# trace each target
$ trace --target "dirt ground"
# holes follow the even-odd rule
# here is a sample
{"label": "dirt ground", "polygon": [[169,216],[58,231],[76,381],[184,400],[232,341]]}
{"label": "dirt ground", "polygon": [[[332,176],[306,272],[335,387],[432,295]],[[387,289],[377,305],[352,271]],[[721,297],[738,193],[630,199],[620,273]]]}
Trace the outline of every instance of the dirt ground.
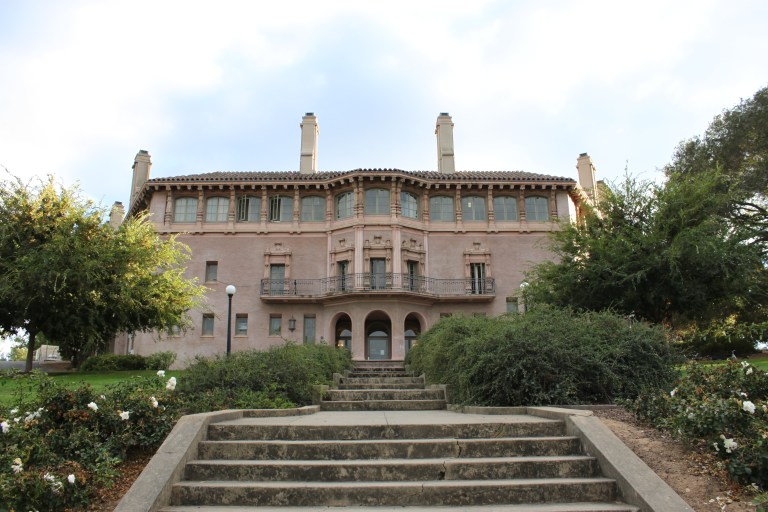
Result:
{"label": "dirt ground", "polygon": [[[650,427],[637,422],[633,415],[623,409],[606,409],[595,411],[596,415],[631,449],[664,480],[697,512],[752,512],[756,510],[755,506],[750,504],[751,497],[738,492],[736,488],[728,484],[725,472],[716,467],[717,459],[708,454],[701,454],[688,448],[682,443]],[[89,512],[105,512],[112,511],[122,496],[130,487],[152,455],[142,454],[130,459],[122,468],[122,476],[111,489],[104,489],[88,509]]]}
{"label": "dirt ground", "polygon": [[738,492],[737,488],[727,483],[727,475],[722,468],[718,469],[718,459],[711,454],[703,454],[687,447],[681,442],[651,427],[639,423],[632,414],[623,409],[605,409],[594,411],[596,415],[631,449],[693,508],[697,512],[738,512],[755,511],[756,507],[750,504],[752,497]]}

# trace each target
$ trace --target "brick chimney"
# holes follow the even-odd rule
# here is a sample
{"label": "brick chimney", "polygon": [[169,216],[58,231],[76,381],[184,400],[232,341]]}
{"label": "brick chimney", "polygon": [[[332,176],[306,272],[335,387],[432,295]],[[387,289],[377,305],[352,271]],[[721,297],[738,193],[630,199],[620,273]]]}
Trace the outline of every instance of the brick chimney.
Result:
{"label": "brick chimney", "polygon": [[125,216],[125,210],[122,202],[116,201],[113,205],[110,212],[110,221],[109,219],[110,226],[116,229],[120,226]]}
{"label": "brick chimney", "polygon": [[149,154],[146,150],[140,150],[136,156],[132,167],[133,173],[132,185],[130,199],[130,205],[133,205],[136,198],[146,182],[150,178],[151,158]]}
{"label": "brick chimney", "polygon": [[587,153],[581,153],[578,158],[576,167],[578,172],[578,183],[586,193],[594,205],[599,201],[595,167],[591,158]]}
{"label": "brick chimney", "polygon": [[438,172],[448,174],[455,172],[453,129],[453,125],[451,117],[448,113],[444,112],[438,115],[435,133],[437,137]]}
{"label": "brick chimney", "polygon": [[319,129],[316,116],[312,112],[308,112],[302,119],[301,128],[301,142],[300,165],[300,174],[312,174],[317,172],[317,157]]}

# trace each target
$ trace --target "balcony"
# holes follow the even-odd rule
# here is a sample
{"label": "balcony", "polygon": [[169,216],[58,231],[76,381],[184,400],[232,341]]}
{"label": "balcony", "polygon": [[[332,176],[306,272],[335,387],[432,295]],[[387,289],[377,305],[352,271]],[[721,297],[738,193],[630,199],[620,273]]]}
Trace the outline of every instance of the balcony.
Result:
{"label": "balcony", "polygon": [[393,273],[361,273],[318,279],[286,279],[282,280],[262,279],[260,285],[260,298],[266,302],[322,302],[351,296],[384,297],[407,297],[422,298],[430,302],[490,302],[495,296],[495,280],[491,278],[478,279],[474,278],[444,279]]}

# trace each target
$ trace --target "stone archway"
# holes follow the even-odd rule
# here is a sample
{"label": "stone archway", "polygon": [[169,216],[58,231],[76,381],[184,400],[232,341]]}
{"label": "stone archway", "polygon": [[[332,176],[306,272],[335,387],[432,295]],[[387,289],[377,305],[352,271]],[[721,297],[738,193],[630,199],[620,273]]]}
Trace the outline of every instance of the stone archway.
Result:
{"label": "stone archway", "polygon": [[334,345],[339,348],[344,348],[351,352],[352,348],[352,325],[351,318],[346,314],[341,314],[336,320],[334,330]]}
{"label": "stone archway", "polygon": [[417,315],[413,313],[406,315],[404,323],[404,352],[407,356],[408,351],[415,345],[416,339],[421,333],[423,328],[421,321]]}

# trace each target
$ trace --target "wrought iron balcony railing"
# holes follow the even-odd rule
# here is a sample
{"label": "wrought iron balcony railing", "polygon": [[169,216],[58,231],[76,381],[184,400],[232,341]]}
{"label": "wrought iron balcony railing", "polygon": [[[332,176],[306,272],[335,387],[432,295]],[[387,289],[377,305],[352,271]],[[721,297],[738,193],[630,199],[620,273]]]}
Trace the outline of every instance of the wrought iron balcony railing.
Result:
{"label": "wrought iron balcony railing", "polygon": [[262,297],[323,297],[342,294],[369,293],[394,293],[417,294],[439,297],[480,296],[495,296],[495,282],[493,278],[469,278],[443,279],[395,273],[360,273],[317,279],[262,279],[260,285],[260,293]]}

